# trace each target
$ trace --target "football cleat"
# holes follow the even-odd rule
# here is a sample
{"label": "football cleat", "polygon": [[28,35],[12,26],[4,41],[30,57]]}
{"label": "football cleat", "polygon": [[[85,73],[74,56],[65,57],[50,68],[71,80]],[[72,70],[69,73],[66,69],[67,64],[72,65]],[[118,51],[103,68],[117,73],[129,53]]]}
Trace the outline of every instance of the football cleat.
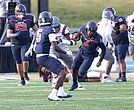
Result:
{"label": "football cleat", "polygon": [[30,84],[30,80],[25,80],[26,84],[29,85]]}
{"label": "football cleat", "polygon": [[58,97],[59,96],[53,95],[55,94],[50,93],[48,97],[48,100],[53,101],[63,101],[63,99]]}
{"label": "football cleat", "polygon": [[86,90],[83,86],[79,85],[77,88],[77,90]]}
{"label": "football cleat", "polygon": [[25,80],[29,81],[30,80],[27,73],[24,73],[24,76]]}
{"label": "football cleat", "polygon": [[117,82],[127,82],[127,79],[124,77],[120,77],[122,78],[118,78],[114,81]]}
{"label": "football cleat", "polygon": [[78,85],[72,85],[72,86],[69,90],[69,91],[73,91],[78,88]]}
{"label": "football cleat", "polygon": [[17,85],[19,86],[24,86],[25,84],[25,80],[21,80],[20,84]]}
{"label": "football cleat", "polygon": [[69,98],[73,96],[71,94],[67,94],[66,92],[61,93],[63,94],[58,93],[57,96],[60,98]]}
{"label": "football cleat", "polygon": [[110,76],[106,74],[102,74],[101,83],[106,83],[115,82],[111,80]]}

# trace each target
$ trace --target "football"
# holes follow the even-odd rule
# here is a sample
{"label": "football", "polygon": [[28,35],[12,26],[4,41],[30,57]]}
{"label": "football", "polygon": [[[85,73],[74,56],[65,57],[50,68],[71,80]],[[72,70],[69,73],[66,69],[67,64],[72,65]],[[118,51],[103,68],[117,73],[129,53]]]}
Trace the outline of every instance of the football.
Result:
{"label": "football", "polygon": [[73,36],[74,41],[75,40],[79,40],[81,35],[80,33],[74,33]]}

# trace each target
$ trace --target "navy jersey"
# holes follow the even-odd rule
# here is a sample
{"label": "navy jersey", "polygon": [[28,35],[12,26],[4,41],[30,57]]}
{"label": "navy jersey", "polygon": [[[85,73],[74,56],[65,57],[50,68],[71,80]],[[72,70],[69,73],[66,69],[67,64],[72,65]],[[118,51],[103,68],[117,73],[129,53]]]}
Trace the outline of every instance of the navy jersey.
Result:
{"label": "navy jersey", "polygon": [[13,30],[13,34],[14,33],[21,31],[19,36],[15,38],[19,41],[19,42],[23,44],[28,42],[31,41],[30,34],[30,28],[34,26],[35,25],[34,21],[34,17],[32,15],[26,14],[23,19],[21,19],[19,18],[14,15],[9,16],[7,19],[8,29],[9,29]]}
{"label": "navy jersey", "polygon": [[46,27],[41,27],[37,30],[36,37],[36,42],[35,53],[38,54],[49,54],[51,43],[50,44],[49,34],[55,33],[54,32],[54,31],[52,27],[53,26],[44,26]]}
{"label": "navy jersey", "polygon": [[[125,32],[116,34],[112,34],[113,41],[115,45],[121,44],[125,44],[129,42],[128,39],[128,31],[126,30]],[[119,30],[120,29],[120,25],[123,24],[127,25],[126,20],[121,16],[115,16],[114,20],[115,24],[114,28],[115,30]]]}
{"label": "navy jersey", "polygon": [[[115,16],[115,19],[114,20],[115,24],[114,29],[116,30],[120,29],[120,25],[123,24],[127,25],[126,22],[126,20],[121,16]],[[124,33],[121,33],[117,34],[111,36],[114,38],[118,38],[128,36],[128,34],[127,29]]]}
{"label": "navy jersey", "polygon": [[84,25],[80,30],[81,33],[83,34],[81,39],[82,43],[81,48],[80,46],[81,50],[85,53],[83,54],[87,54],[91,56],[96,57],[98,56],[98,51],[97,50],[99,46],[102,50],[100,57],[100,61],[102,61],[105,55],[106,48],[105,47],[104,43],[102,42],[102,38],[100,34],[97,33],[94,35],[95,36],[90,39],[87,37],[86,36],[86,29]]}

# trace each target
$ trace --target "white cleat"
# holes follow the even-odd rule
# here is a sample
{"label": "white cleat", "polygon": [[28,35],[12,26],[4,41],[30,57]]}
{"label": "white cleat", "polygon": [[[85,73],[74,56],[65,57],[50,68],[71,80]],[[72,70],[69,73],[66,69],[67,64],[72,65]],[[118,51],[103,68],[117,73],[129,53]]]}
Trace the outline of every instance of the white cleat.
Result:
{"label": "white cleat", "polygon": [[17,85],[20,86],[24,86],[26,82],[24,81],[26,80],[21,80],[20,84]]}
{"label": "white cleat", "polygon": [[48,97],[48,100],[53,101],[63,101],[63,99],[58,97],[59,96],[53,95],[55,94],[50,93]]}
{"label": "white cleat", "polygon": [[112,81],[109,75],[103,74],[102,75],[101,83],[110,83],[115,81]]}
{"label": "white cleat", "polygon": [[30,80],[25,80],[26,84],[29,85],[30,84]]}
{"label": "white cleat", "polygon": [[60,98],[69,98],[73,96],[70,94],[68,94],[65,92],[60,93],[62,92],[58,92],[57,96]]}

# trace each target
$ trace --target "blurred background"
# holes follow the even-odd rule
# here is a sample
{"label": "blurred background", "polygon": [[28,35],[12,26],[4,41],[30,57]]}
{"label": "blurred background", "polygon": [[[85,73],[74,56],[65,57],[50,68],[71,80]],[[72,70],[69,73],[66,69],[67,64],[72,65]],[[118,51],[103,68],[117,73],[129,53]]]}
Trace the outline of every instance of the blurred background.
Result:
{"label": "blurred background", "polygon": [[[87,22],[91,20],[93,20],[97,22],[101,20],[101,15],[104,8],[108,6],[112,6],[116,11],[116,14],[125,17],[134,12],[134,0],[0,0],[0,8],[4,8],[5,8],[6,12],[4,16],[0,16],[0,61],[0,72],[15,72],[16,70],[15,64],[12,56],[10,46],[6,46],[4,45],[6,36],[6,19],[9,15],[13,15],[14,13],[15,6],[19,3],[21,3],[25,5],[28,13],[31,13],[35,15],[36,21],[37,23],[39,13],[43,11],[49,11],[53,14],[52,15],[59,17],[62,23],[68,25],[71,31],[72,32],[78,30],[81,26],[86,25]],[[33,65],[30,65],[30,71],[32,71],[32,73],[37,66],[35,59],[35,56],[32,56],[30,62]],[[73,52],[74,54],[74,56],[77,51],[80,44],[80,42],[77,42],[79,43],[75,46],[70,46],[70,48]],[[126,60],[131,61],[132,65],[132,69],[134,64],[133,64],[131,56],[128,56]],[[3,7],[2,1],[3,2],[5,2],[5,7]],[[0,9],[0,14],[5,12],[1,10]]]}

